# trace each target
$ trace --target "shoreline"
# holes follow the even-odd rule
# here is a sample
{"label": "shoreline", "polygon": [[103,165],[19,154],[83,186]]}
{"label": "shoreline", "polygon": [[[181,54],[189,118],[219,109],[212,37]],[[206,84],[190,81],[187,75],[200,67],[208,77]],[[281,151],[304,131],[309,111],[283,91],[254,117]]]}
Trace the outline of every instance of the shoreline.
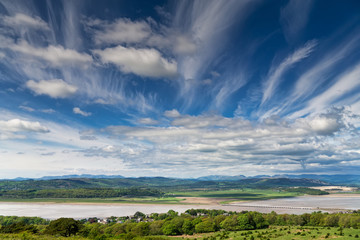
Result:
{"label": "shoreline", "polygon": [[218,201],[225,199],[200,198],[188,197],[187,203],[162,204],[160,203],[108,203],[86,202],[58,202],[52,201],[44,202],[25,202],[0,201],[0,215],[7,216],[16,216],[41,217],[47,219],[56,219],[62,217],[69,217],[79,219],[93,217],[104,218],[112,216],[129,216],[138,211],[145,214],[156,213],[164,213],[173,210],[177,212],[182,213],[189,209],[214,209],[239,212],[244,211],[256,211],[264,213],[269,213],[273,211],[279,213],[296,214],[311,213],[317,211],[331,212],[348,211],[360,209],[360,194],[332,194],[328,195],[315,196],[311,195],[288,198],[254,201],[239,201],[223,204]]}
{"label": "shoreline", "polygon": [[[165,203],[157,202],[133,202],[129,201],[121,202],[110,202],[116,200],[109,200],[109,203],[105,200],[96,200],[87,202],[86,200],[82,201],[78,199],[71,201],[73,199],[64,199],[63,203],[61,199],[46,199],[50,201],[43,201],[42,202],[40,198],[39,201],[35,201],[35,199],[14,199],[14,202],[10,199],[0,199],[0,203],[23,204],[25,203],[30,204],[48,204],[83,205],[112,205],[116,206],[129,205],[142,205],[146,206],[153,205],[165,205],[163,206],[172,205],[184,205],[182,206],[190,205],[217,206],[226,206],[230,204],[254,202],[255,203],[264,201],[290,199],[287,197],[281,198],[277,198],[265,200],[242,200],[222,198],[191,197],[177,197],[175,198],[184,200],[177,202],[163,202]],[[335,193],[327,195],[306,195],[291,197],[292,198],[306,198],[310,197],[319,198],[360,198],[360,194],[356,193],[355,194],[347,193]],[[221,203],[226,201],[227,203]]]}

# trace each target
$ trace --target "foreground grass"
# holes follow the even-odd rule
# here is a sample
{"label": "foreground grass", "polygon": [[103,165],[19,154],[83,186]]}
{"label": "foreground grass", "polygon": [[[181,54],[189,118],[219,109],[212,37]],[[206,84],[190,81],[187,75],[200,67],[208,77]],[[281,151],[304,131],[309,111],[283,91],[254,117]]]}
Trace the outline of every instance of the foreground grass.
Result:
{"label": "foreground grass", "polygon": [[219,232],[203,234],[198,234],[191,236],[178,236],[174,239],[195,239],[200,240],[211,239],[215,240],[222,239],[245,240],[256,239],[262,240],[273,239],[285,240],[326,239],[337,239],[341,240],[354,239],[360,239],[360,229],[352,229],[346,228],[341,230],[338,228],[309,227],[286,226],[284,227],[275,226],[267,229],[259,230],[246,231],[226,232]]}
{"label": "foreground grass", "polygon": [[[150,240],[169,239],[186,239],[209,240],[231,239],[236,240],[252,240],[250,239],[259,240],[275,239],[282,240],[295,240],[320,239],[356,240],[360,238],[360,229],[351,229],[347,228],[343,229],[337,228],[312,227],[288,226],[273,226],[266,229],[261,230],[226,232],[222,231],[220,232],[197,234],[189,236],[189,235],[176,236],[172,237],[162,236],[154,236],[136,237],[135,239],[146,239]],[[0,239],[15,240],[67,240],[85,240],[89,238],[79,237],[81,236],[63,237],[57,237],[46,235],[38,235],[27,233],[21,233],[19,234],[0,234]],[[118,237],[109,237],[108,239],[122,239]]]}
{"label": "foreground grass", "polygon": [[0,234],[0,239],[13,240],[56,240],[86,240],[89,238],[79,237],[81,236],[63,237],[58,237],[47,235],[38,235],[27,233],[22,233],[18,234]]}

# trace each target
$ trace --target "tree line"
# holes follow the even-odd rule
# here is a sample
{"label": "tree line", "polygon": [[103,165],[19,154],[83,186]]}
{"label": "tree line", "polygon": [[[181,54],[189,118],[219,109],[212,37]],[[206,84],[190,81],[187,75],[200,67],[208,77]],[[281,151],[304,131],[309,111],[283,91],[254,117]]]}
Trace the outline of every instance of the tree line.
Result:
{"label": "tree line", "polygon": [[164,195],[164,192],[156,189],[142,188],[137,188],[131,187],[133,188],[90,188],[68,189],[63,189],[25,190],[6,190],[0,191],[0,198],[5,199],[22,199],[45,198],[104,198],[127,197],[141,197],[145,196],[160,197]]}
{"label": "tree line", "polygon": [[[187,234],[215,232],[220,230],[229,231],[252,230],[268,228],[270,225],[283,226],[302,226],[325,227],[336,227],[360,229],[360,212],[355,211],[352,213],[324,213],[320,212],[306,213],[301,215],[287,214],[279,214],[272,212],[267,214],[251,211],[244,211],[240,213],[217,210],[191,209],[182,214],[171,210],[167,213],[159,214],[155,213],[148,216],[139,212],[135,216],[126,218],[121,223],[115,222],[105,224],[84,220],[75,220],[71,218],[62,218],[49,222],[38,222],[37,218],[21,221],[15,218],[13,223],[9,224],[9,221],[3,221],[5,217],[1,220],[2,227],[0,229],[0,233],[18,233],[24,231],[31,232],[35,234],[44,234],[65,236],[78,235],[91,239],[103,239],[115,237],[121,239],[133,239],[138,237],[145,238],[151,236],[160,236],[162,235],[171,236]],[[49,224],[46,226],[40,227],[43,224]]]}

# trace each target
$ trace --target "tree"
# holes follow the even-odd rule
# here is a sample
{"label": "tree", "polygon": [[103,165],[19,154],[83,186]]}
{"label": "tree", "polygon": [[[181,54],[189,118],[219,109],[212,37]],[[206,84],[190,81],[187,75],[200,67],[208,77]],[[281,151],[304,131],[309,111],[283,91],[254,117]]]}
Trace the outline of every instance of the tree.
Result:
{"label": "tree", "polygon": [[182,224],[182,229],[183,233],[190,235],[192,235],[194,232],[194,226],[191,220],[187,219],[185,219],[183,225]]}
{"label": "tree", "polygon": [[161,229],[163,225],[164,221],[162,220],[157,220],[159,221],[155,221],[151,223],[149,227],[150,235],[162,235],[163,233],[162,229]]}
{"label": "tree", "polygon": [[145,218],[146,216],[144,213],[137,211],[134,215],[135,218]]}
{"label": "tree", "polygon": [[27,231],[34,233],[35,233],[39,230],[33,225],[27,225],[23,222],[16,222],[18,223],[14,223],[8,226],[2,226],[0,230],[0,233],[18,233],[22,232]]}
{"label": "tree", "polygon": [[224,220],[220,223],[220,227],[225,230],[228,231],[233,231],[241,229],[239,227],[239,226],[237,218],[239,218],[235,215],[231,216],[229,216],[224,219],[226,220]]}
{"label": "tree", "polygon": [[49,226],[46,227],[45,232],[46,234],[55,235],[59,234],[60,235],[66,237],[68,237],[75,234],[80,231],[80,230],[83,226],[80,221],[75,220],[72,218],[61,218],[50,222]]}
{"label": "tree", "polygon": [[199,233],[214,232],[215,230],[215,223],[211,220],[213,219],[207,219],[204,221],[199,223],[195,226],[195,230],[198,234]]}
{"label": "tree", "polygon": [[255,226],[253,224],[252,218],[250,214],[248,213],[244,214],[242,214],[238,216],[237,220],[239,225],[239,229],[242,230],[250,230],[255,229]]}
{"label": "tree", "polygon": [[168,235],[175,236],[173,235],[178,235],[179,233],[179,232],[177,228],[173,223],[167,222],[162,226],[162,228],[163,234]]}
{"label": "tree", "polygon": [[150,233],[149,227],[150,223],[145,222],[142,222],[138,223],[132,228],[131,232],[137,236],[144,236],[149,235],[149,231]]}

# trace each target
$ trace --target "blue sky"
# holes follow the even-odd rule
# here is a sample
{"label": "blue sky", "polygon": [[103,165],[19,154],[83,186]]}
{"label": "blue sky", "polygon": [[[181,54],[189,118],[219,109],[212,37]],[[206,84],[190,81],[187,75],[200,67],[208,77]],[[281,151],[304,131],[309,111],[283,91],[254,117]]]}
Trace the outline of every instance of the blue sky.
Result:
{"label": "blue sky", "polygon": [[360,174],[360,168],[360,93],[360,2],[356,0],[334,1],[289,0],[165,1],[32,1],[0,0],[0,175],[4,178],[73,174],[101,174],[135,176],[195,177],[218,174],[228,175],[291,174]]}

